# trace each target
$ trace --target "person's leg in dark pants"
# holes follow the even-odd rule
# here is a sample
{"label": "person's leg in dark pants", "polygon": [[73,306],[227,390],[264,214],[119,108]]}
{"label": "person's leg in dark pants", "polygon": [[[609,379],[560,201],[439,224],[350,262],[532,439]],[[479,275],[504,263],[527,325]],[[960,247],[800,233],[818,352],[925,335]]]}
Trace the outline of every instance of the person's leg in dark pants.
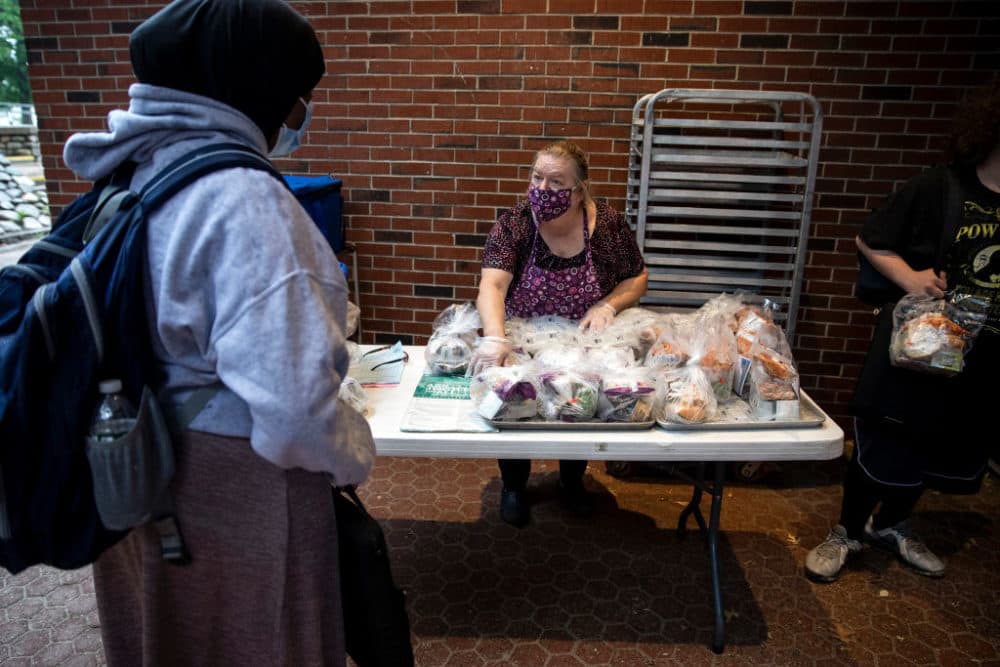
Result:
{"label": "person's leg in dark pants", "polygon": [[506,522],[520,528],[529,522],[530,513],[525,496],[525,490],[530,473],[531,460],[515,459],[500,459],[498,461],[503,485],[501,490],[500,509],[501,518]]}
{"label": "person's leg in dark pants", "polygon": [[926,576],[938,577],[943,575],[945,567],[943,562],[912,534],[909,519],[923,492],[927,447],[936,445],[923,434],[907,430],[899,425],[858,419],[855,423],[856,444],[845,478],[840,523],[832,528],[827,539],[807,555],[805,566],[807,576],[816,581],[829,582],[838,577],[847,559],[861,551],[861,541],[864,540],[895,553],[903,562]]}
{"label": "person's leg in dark pants", "polygon": [[[945,565],[920,539],[913,535],[910,520],[913,511],[923,492],[929,471],[940,471],[958,476],[959,469],[952,470],[943,464],[950,458],[961,459],[963,448],[958,445],[951,448],[941,461],[936,460],[943,454],[939,435],[932,430],[907,428],[898,424],[858,419],[856,423],[857,443],[856,466],[860,475],[865,476],[874,487],[880,504],[879,510],[865,525],[863,535],[865,540],[897,555],[902,562],[924,576],[939,577],[944,575]],[[863,512],[859,509],[851,513],[850,521],[854,522]]]}
{"label": "person's leg in dark pants", "polygon": [[885,488],[867,476],[858,463],[858,453],[856,447],[848,466],[843,485],[843,496],[839,524],[844,527],[846,534],[850,539],[859,541],[863,538],[865,524],[882,499],[882,493]]}
{"label": "person's leg in dark pants", "polygon": [[878,513],[873,518],[873,528],[879,530],[894,526],[908,520],[911,516],[924,490],[923,486],[918,487],[907,487],[888,489],[884,492]]}
{"label": "person's leg in dark pants", "polygon": [[588,462],[584,460],[560,460],[560,491],[564,506],[571,511],[582,516],[589,516],[594,509],[590,497],[583,484],[583,478]]}
{"label": "person's leg in dark pants", "polygon": [[530,473],[531,461],[522,459],[499,459],[498,463],[504,488],[519,490],[524,490],[526,486]]}

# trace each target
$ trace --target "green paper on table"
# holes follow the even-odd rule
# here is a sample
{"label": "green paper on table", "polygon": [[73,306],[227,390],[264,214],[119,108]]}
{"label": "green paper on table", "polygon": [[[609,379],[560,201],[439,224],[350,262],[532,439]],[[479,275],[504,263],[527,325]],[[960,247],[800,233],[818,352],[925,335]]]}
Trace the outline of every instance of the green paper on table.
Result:
{"label": "green paper on table", "polygon": [[400,430],[406,432],[494,432],[498,430],[477,413],[469,395],[469,386],[472,379],[462,376],[440,376],[425,374],[420,380],[400,424]]}

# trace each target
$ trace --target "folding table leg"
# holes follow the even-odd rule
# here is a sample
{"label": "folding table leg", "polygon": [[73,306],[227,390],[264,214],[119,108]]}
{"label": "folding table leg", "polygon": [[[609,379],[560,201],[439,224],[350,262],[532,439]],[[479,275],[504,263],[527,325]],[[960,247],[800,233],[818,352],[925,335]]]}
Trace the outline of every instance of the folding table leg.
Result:
{"label": "folding table leg", "polygon": [[[696,478],[680,474],[693,484],[693,494],[691,500],[680,515],[677,530],[680,537],[685,536],[688,518],[693,516],[705,536],[708,549],[714,616],[714,630],[712,648],[715,653],[722,653],[725,641],[725,622],[722,598],[718,556],[718,538],[722,499],[725,464],[715,461],[713,485],[710,489],[705,485],[704,463],[698,463]],[[707,527],[700,506],[700,501],[704,491],[708,491],[712,498],[709,521]]]}
{"label": "folding table leg", "polygon": [[724,464],[716,461],[715,465],[714,485],[712,491],[712,501],[710,513],[709,527],[707,535],[713,594],[713,603],[715,614],[715,624],[712,649],[716,654],[722,653],[725,641],[725,625],[718,557],[718,538],[723,490],[723,482]]}
{"label": "folding table leg", "polygon": [[678,533],[679,537],[683,537],[686,533],[687,523],[689,517],[693,515],[698,525],[703,532],[708,531],[700,507],[700,503],[703,491],[705,489],[704,480],[704,462],[699,462],[696,469],[697,471],[695,477],[691,477],[675,470],[675,474],[690,481],[693,486],[693,493],[692,498],[679,516],[678,525]]}

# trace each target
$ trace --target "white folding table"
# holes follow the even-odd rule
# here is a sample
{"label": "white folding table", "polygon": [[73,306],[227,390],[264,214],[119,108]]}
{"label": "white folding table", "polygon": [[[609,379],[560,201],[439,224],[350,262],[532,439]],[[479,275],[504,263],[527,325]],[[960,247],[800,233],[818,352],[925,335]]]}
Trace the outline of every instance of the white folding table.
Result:
{"label": "white folding table", "polygon": [[[720,513],[723,495],[723,474],[726,461],[804,461],[829,460],[842,455],[844,431],[823,412],[820,426],[785,428],[747,428],[716,430],[667,430],[657,426],[647,430],[502,430],[494,433],[402,432],[400,425],[424,369],[424,347],[406,346],[408,357],[399,386],[367,388],[370,411],[369,421],[379,456],[447,458],[485,458],[567,459],[698,463],[694,477],[675,471],[694,485],[693,497],[679,517],[678,533],[685,533],[689,517],[693,516],[706,537],[709,556],[714,612],[713,650],[719,654],[724,647],[725,632],[717,550]],[[706,524],[699,506],[703,491],[712,497],[709,520]],[[714,469],[710,485],[704,479],[704,464],[711,464]]]}

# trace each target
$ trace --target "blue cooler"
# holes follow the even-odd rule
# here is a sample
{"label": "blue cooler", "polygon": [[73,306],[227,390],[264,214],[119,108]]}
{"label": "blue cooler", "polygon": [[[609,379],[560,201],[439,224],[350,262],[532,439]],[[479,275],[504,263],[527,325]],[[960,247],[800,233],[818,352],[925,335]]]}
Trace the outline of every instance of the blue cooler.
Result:
{"label": "blue cooler", "polygon": [[301,204],[309,214],[336,254],[345,250],[345,235],[342,220],[343,198],[341,192],[342,180],[328,176],[284,176],[286,182]]}
{"label": "blue cooler", "polygon": [[[347,279],[353,283],[354,303],[360,307],[360,294],[356,252],[353,245],[346,243],[342,217],[343,201],[341,190],[342,180],[328,176],[302,176],[288,175],[283,177],[290,189],[313,220],[338,257],[343,253],[350,253],[352,262],[350,271],[344,262],[340,261],[340,267]],[[359,321],[357,330],[358,340],[360,340],[361,326]]]}

